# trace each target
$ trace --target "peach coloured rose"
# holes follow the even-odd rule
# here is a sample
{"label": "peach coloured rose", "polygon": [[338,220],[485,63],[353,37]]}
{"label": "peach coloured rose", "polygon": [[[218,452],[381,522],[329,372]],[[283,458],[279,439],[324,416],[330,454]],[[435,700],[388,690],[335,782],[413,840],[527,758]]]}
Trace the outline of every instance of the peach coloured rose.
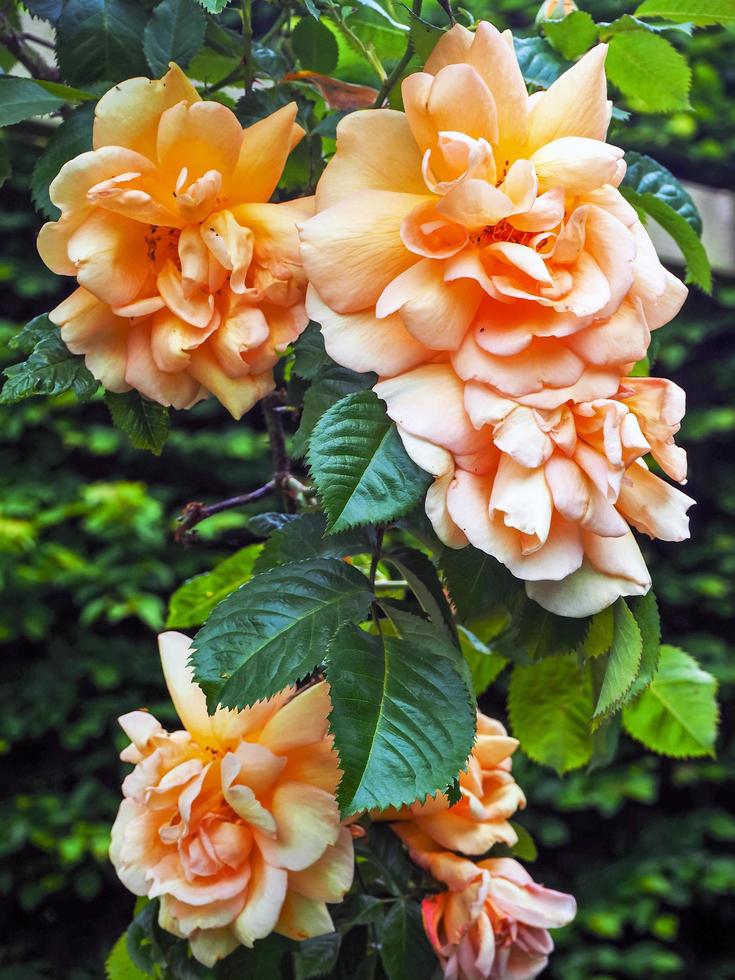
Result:
{"label": "peach coloured rose", "polygon": [[304,305],[305,279],[300,262],[295,222],[313,212],[313,199],[281,204],[269,203],[289,153],[304,133],[295,123],[295,102],[244,130],[230,110],[217,102],[203,101],[176,65],[161,79],[134,78],[118,84],[100,99],[94,116],[93,149],[66,163],[50,187],[50,198],[61,210],[61,218],[42,227],[37,243],[42,260],[57,274],[77,277],[78,288],[49,315],[71,352],[85,355],[87,368],[113,393],[135,388],[151,400],[185,409],[212,393],[237,419],[273,387],[272,368],[287,345],[296,339],[307,323]]}
{"label": "peach coloured rose", "polygon": [[617,188],[626,171],[621,149],[604,142],[610,117],[604,70],[606,45],[596,46],[547,90],[528,96],[509,35],[482,21],[474,34],[458,24],[445,34],[421,71],[403,82],[405,113],[388,109],[354,112],[339,123],[336,150],[317,187],[317,215],[299,225],[303,261],[310,283],[306,309],[322,325],[327,351],[341,365],[390,377],[430,361],[451,361],[462,380],[484,382],[509,399],[537,393],[539,407],[557,409],[573,387],[617,386],[617,378],[646,353],[651,331],[671,320],[683,303],[687,288],[661,266],[646,231]]}
{"label": "peach coloured rose", "polygon": [[110,857],[123,884],[136,895],[160,898],[159,924],[166,930],[189,941],[195,959],[210,966],[241,944],[249,947],[273,931],[297,940],[330,932],[334,928],[325,903],[339,902],[352,884],[353,848],[350,830],[341,827],[334,794],[340,773],[327,726],[330,703],[324,682],[297,694],[289,688],[268,701],[239,712],[220,709],[210,718],[202,691],[193,683],[187,661],[191,641],[180,633],[164,633],[159,639],[164,676],[184,729],[169,733],[146,711],[133,711],[119,720],[132,743],[120,757],[136,766],[123,783],[124,798],[112,831]]}
{"label": "peach coloured rose", "polygon": [[437,851],[428,839],[419,834],[404,837],[414,861],[448,886],[448,890],[423,899],[422,910],[426,933],[440,961],[446,980],[530,980],[542,972],[554,947],[548,929],[561,927],[571,923],[576,913],[576,902],[572,896],[546,888],[536,883],[517,861],[506,858],[487,859],[476,864],[450,853]]}
{"label": "peach coloured rose", "polygon": [[442,793],[399,810],[390,809],[372,814],[374,820],[390,820],[395,831],[402,837],[405,828],[419,830],[440,847],[472,855],[482,855],[498,842],[513,846],[517,841],[517,835],[509,821],[518,808],[525,808],[525,797],[511,774],[511,756],[519,744],[517,740],[508,736],[504,726],[478,711],[476,741],[466,769],[459,777],[461,800],[450,808],[446,795]]}
{"label": "peach coloured rose", "polygon": [[671,382],[653,378],[626,378],[595,393],[577,385],[566,392],[568,399],[551,408],[535,394],[517,399],[503,398],[487,385],[462,381],[448,363],[423,366],[374,386],[398,428],[409,456],[436,478],[426,497],[426,510],[440,539],[453,548],[469,543],[495,557],[526,583],[527,593],[549,611],[569,616],[586,616],[610,605],[618,596],[646,594],[651,579],[630,527],[661,540],[676,541],[689,537],[687,511],[693,500],[651,472],[642,457],[649,452],[669,476],[683,483],[686,475],[686,456],[672,442],[684,410],[684,392]]}

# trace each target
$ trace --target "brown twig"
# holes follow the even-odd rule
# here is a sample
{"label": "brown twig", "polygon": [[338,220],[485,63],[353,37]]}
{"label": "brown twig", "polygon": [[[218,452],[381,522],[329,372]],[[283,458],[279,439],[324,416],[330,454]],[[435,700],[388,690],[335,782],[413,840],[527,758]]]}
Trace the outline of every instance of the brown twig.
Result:
{"label": "brown twig", "polygon": [[270,445],[273,467],[275,484],[280,496],[284,508],[287,513],[293,513],[295,509],[293,497],[290,492],[289,483],[291,479],[290,462],[287,451],[282,416],[277,410],[284,402],[283,392],[276,391],[262,399],[263,414]]}
{"label": "brown twig", "polygon": [[22,32],[13,27],[5,13],[0,12],[0,41],[17,59],[29,72],[34,78],[46,81],[58,82],[61,78],[59,70],[46,62],[42,56],[29,44]]}
{"label": "brown twig", "polygon": [[201,502],[193,501],[187,504],[183,509],[177,523],[175,538],[179,543],[187,543],[192,529],[198,524],[209,517],[227,510],[244,506],[257,501],[271,493],[276,489],[276,481],[272,479],[265,484],[251,492],[223,500],[210,505],[205,505]]}

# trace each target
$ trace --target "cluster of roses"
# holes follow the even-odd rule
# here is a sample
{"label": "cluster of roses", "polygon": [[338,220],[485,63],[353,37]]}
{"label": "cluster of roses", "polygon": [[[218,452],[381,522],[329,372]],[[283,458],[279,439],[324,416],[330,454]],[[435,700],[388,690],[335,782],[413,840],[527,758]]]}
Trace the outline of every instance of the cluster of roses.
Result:
{"label": "cluster of roses", "polygon": [[687,294],[684,286],[662,267],[637,214],[617,189],[626,171],[621,150],[604,142],[611,114],[604,73],[605,45],[595,47],[549,88],[528,96],[510,37],[483,21],[474,34],[457,25],[443,36],[424,68],[403,81],[405,111],[365,110],[349,114],[338,126],[337,149],[312,198],[269,204],[290,150],[302,135],[292,104],[243,130],[228,107],[203,101],[175,65],[162,80],[134,79],[116,86],[98,102],[93,149],[65,165],[50,190],[62,218],[42,228],[39,252],[54,272],[76,276],[80,287],[50,314],[68,345],[111,392],[133,387],[160,403],[186,408],[211,392],[238,418],[273,387],[273,365],[311,317],[321,324],[328,353],[341,365],[381,376],[375,391],[384,399],[411,458],[436,478],[425,505],[438,535],[451,548],[471,544],[491,554],[527,583],[528,594],[550,611],[579,617],[602,609],[621,595],[640,595],[650,588],[649,574],[630,528],[669,541],[687,537],[690,498],[651,473],[643,458],[648,452],[674,481],[685,482],[687,458],[672,442],[684,411],[684,394],[674,383],[629,374],[646,353],[652,332],[675,316]]}
{"label": "cluster of roses", "polygon": [[[241,712],[220,709],[209,717],[203,692],[193,683],[187,661],[191,641],[180,633],[165,633],[160,638],[161,661],[170,694],[185,729],[169,733],[146,711],[134,711],[119,719],[132,744],[121,755],[135,767],[123,784],[124,799],[112,831],[111,858],[122,881],[134,894],[160,899],[159,923],[162,928],[189,941],[194,957],[209,967],[240,945],[250,947],[273,931],[298,941],[334,930],[326,904],[340,902],[352,885],[354,866],[353,837],[365,833],[353,820],[341,824],[335,793],[340,774],[328,729],[329,697],[325,681],[296,692],[293,688]],[[511,773],[511,756],[517,745],[499,723],[478,713],[477,740],[465,771],[460,776],[461,800],[451,807],[444,793],[400,810],[372,814],[373,819],[387,820],[407,846],[412,859],[448,888],[423,900],[425,929],[448,979],[467,980],[528,980],[543,970],[553,945],[547,930],[570,923],[576,910],[573,897],[538,886],[516,860],[501,858],[472,861],[498,843],[514,845],[518,837],[508,819],[526,802]]]}

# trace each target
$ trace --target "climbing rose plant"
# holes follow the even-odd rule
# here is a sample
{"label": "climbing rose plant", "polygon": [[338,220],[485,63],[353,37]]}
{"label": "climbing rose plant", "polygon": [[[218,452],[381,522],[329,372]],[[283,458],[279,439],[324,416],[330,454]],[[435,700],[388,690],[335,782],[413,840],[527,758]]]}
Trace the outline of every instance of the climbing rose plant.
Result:
{"label": "climbing rose plant", "polygon": [[[686,479],[686,454],[674,441],[684,413],[684,391],[650,371],[650,338],[679,312],[688,288],[660,263],[645,224],[652,217],[682,248],[688,282],[708,292],[712,281],[695,205],[675,177],[649,157],[625,152],[623,123],[629,114],[687,107],[689,66],[671,41],[682,32],[676,4],[648,1],[613,23],[599,23],[572,3],[543,3],[532,36],[517,37],[446,3],[435,9],[343,8],[328,0],[231,10],[224,0],[161,0],[156,6],[109,0],[114,16],[88,19],[84,0],[28,5],[55,27],[56,63],[39,53],[10,19],[2,39],[27,72],[0,77],[0,121],[5,126],[50,113],[56,124],[33,177],[36,201],[47,218],[37,245],[47,267],[74,282],[67,299],[23,328],[17,344],[31,355],[7,371],[1,402],[72,391],[81,400],[104,395],[113,418],[139,449],[162,453],[174,411],[211,398],[237,420],[259,403],[272,450],[273,476],[264,486],[227,501],[188,504],[179,518],[178,539],[193,546],[198,523],[223,510],[259,504],[244,547],[175,591],[159,646],[162,670],[181,727],[168,731],[144,707],[121,717],[127,773],[109,854],[122,884],[138,898],[134,920],[106,962],[110,980],[134,977],[343,976],[525,980],[542,972],[554,947],[551,935],[577,913],[574,897],[536,882],[526,867],[537,851],[519,816],[527,801],[511,770],[515,749],[560,772],[613,759],[621,730],[656,752],[682,758],[713,754],[716,732],[715,683],[685,651],[665,645],[639,535],[679,542],[689,536]],[[508,675],[510,733],[476,704],[503,671]],[[692,0],[686,30],[727,20],[726,3]],[[633,52],[648,64],[645,78],[629,67]],[[374,40],[376,23],[392,45],[390,55]]]}

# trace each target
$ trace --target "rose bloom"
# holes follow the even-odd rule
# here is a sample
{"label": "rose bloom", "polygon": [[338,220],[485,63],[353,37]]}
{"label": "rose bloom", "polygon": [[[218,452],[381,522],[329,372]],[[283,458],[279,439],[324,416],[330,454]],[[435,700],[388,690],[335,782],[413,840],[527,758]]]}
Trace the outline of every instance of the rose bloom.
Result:
{"label": "rose bloom", "polygon": [[511,774],[511,757],[519,742],[510,737],[500,723],[478,712],[476,740],[467,767],[459,776],[461,799],[451,807],[445,793],[439,793],[423,802],[418,802],[399,810],[389,809],[371,814],[374,820],[393,821],[392,827],[400,836],[414,828],[424,834],[438,846],[471,855],[482,855],[498,842],[513,846],[517,841],[517,835],[509,821],[518,808],[525,808],[525,797]]}
{"label": "rose bloom", "polygon": [[604,74],[605,44],[594,48],[547,89],[529,97],[514,52],[511,34],[482,21],[474,34],[458,24],[443,36],[422,71],[403,81],[404,113],[388,109],[355,112],[339,122],[336,151],[317,187],[317,215],[300,225],[303,261],[310,281],[307,310],[322,325],[327,351],[335,361],[352,369],[392,376],[428,361],[450,359],[462,379],[484,381],[509,398],[538,393],[543,408],[555,409],[576,384],[579,400],[615,392],[619,375],[645,354],[652,330],[668,322],[682,305],[687,289],[661,266],[645,229],[617,189],[626,171],[621,149],[604,143],[611,112]]}
{"label": "rose bloom", "polygon": [[527,594],[548,610],[566,616],[586,616],[610,605],[618,596],[646,594],[651,578],[629,526],[655,538],[676,542],[689,536],[687,511],[693,500],[651,472],[642,457],[649,452],[669,477],[684,483],[686,475],[686,454],[673,443],[684,409],[684,393],[676,384],[657,378],[623,378],[613,396],[544,407],[534,395],[514,400],[501,397],[487,385],[462,381],[448,363],[423,366],[374,386],[397,426],[408,454],[436,478],[426,497],[426,510],[441,541],[454,548],[470,543],[505,564],[513,574],[526,581]]}
{"label": "rose bloom", "polygon": [[133,711],[119,720],[132,743],[120,757],[136,766],[123,783],[124,798],[112,830],[110,857],[123,884],[136,895],[160,898],[159,924],[166,930],[189,941],[194,958],[209,967],[241,944],[249,947],[272,931],[299,940],[334,930],[325,902],[339,902],[351,885],[354,865],[350,830],[341,827],[334,794],[340,773],[326,724],[330,706],[327,686],[323,682],[296,694],[291,688],[240,713],[221,709],[209,717],[203,692],[193,683],[187,661],[191,640],[179,633],[164,633],[159,640],[165,679],[184,729],[169,733],[146,711]]}
{"label": "rose bloom", "polygon": [[295,221],[313,211],[312,199],[282,204],[267,203],[278,182],[289,152],[302,136],[294,102],[244,130],[231,110],[216,102],[204,101],[174,64],[162,79],[135,78],[119,83],[100,99],[95,114],[92,149],[65,164],[49,189],[52,202],[61,209],[61,218],[42,227],[37,244],[42,259],[56,274],[75,276],[79,287],[49,314],[72,353],[84,354],[88,370],[113,393],[134,388],[153,401],[183,409],[212,393],[237,419],[273,387],[272,368],[287,345],[297,337],[307,323],[304,305],[305,280],[299,257]]}
{"label": "rose bloom", "polygon": [[563,927],[572,921],[576,913],[576,903],[573,896],[539,886],[516,860],[505,858],[489,859],[475,863],[438,849],[420,832],[402,835],[413,860],[440,881],[448,885],[448,890],[423,899],[422,911],[426,933],[440,961],[446,980],[530,980],[544,970],[554,946],[547,929]]}

